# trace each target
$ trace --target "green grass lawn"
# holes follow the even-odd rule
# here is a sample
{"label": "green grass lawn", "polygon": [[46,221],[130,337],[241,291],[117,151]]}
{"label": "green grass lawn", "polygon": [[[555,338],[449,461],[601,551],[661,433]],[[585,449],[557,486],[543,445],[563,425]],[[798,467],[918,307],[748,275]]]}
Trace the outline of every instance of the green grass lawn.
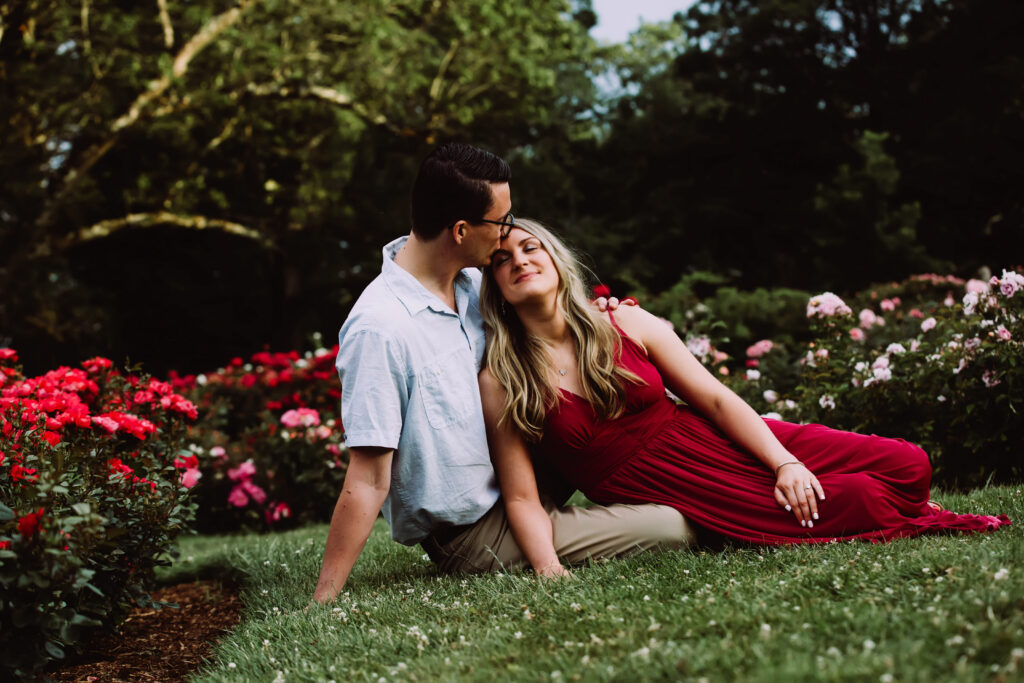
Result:
{"label": "green grass lawn", "polygon": [[327,526],[315,526],[273,536],[192,537],[182,541],[180,560],[161,577],[171,582],[230,572],[243,578],[245,611],[242,623],[215,649],[214,660],[194,677],[197,681],[586,680],[768,680],[963,681],[1024,680],[1024,487],[1009,486],[936,497],[952,510],[1009,514],[1016,524],[989,535],[924,537],[877,545],[861,542],[783,548],[649,553],[576,569],[572,580],[540,581],[528,572],[456,577],[439,575],[422,551],[390,542],[385,524],[379,521],[345,591],[334,605],[307,608],[319,571]]}

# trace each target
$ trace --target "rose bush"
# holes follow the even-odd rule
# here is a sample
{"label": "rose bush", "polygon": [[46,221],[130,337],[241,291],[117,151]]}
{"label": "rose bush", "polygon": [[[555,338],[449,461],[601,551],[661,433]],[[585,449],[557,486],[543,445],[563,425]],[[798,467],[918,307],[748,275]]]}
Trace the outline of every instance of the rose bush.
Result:
{"label": "rose bush", "polygon": [[185,437],[186,423],[197,418],[196,407],[164,382],[115,370],[109,360],[97,358],[84,362],[81,369],[62,367],[38,377],[22,377],[14,350],[0,348],[0,634],[0,644],[4,651],[0,673],[25,678],[53,659],[59,659],[91,628],[116,625],[130,604],[150,605],[148,594],[156,566],[169,563],[173,541],[190,523],[194,507],[187,497],[188,487],[200,473],[178,458],[177,446]]}
{"label": "rose bush", "polygon": [[225,367],[204,375],[171,378],[171,384],[191,398],[199,407],[201,415],[187,448],[201,475],[193,494],[199,506],[195,527],[202,532],[285,529],[304,523],[328,521],[341,488],[348,460],[343,443],[344,429],[335,417],[340,411],[340,388],[334,368],[337,346],[302,354],[295,351],[274,353],[266,351],[254,354],[248,362],[236,357]]}
{"label": "rose bush", "polygon": [[[1017,479],[1024,473],[1018,450],[1024,436],[1024,415],[1015,406],[1024,405],[1024,366],[1021,361],[1024,325],[1024,277],[1016,270],[1004,270],[1000,276],[966,281],[950,276],[922,275],[871,289],[845,300],[828,292],[811,298],[805,310],[814,338],[802,345],[759,342],[750,348],[743,364],[757,371],[722,373],[727,383],[761,413],[799,422],[817,422],[844,429],[901,437],[921,445],[932,456],[936,481],[946,485],[975,485],[989,480],[1002,481]],[[727,370],[738,363],[731,359],[720,364]]]}

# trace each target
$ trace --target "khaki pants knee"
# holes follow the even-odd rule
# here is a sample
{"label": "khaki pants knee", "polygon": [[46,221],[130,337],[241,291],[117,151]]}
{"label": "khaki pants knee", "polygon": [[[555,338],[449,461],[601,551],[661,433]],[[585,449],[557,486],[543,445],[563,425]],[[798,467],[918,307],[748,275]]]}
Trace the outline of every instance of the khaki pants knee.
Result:
{"label": "khaki pants knee", "polygon": [[[559,507],[548,500],[543,504],[551,519],[556,552],[565,564],[579,564],[591,559],[612,558],[655,548],[680,548],[696,544],[695,530],[680,513],[670,507],[658,505],[619,505],[584,507],[573,506]],[[477,523],[444,546],[432,545],[427,541],[423,545],[442,571],[454,573],[508,570],[525,566],[527,561],[514,538],[506,516],[503,502],[499,499],[495,506]]]}

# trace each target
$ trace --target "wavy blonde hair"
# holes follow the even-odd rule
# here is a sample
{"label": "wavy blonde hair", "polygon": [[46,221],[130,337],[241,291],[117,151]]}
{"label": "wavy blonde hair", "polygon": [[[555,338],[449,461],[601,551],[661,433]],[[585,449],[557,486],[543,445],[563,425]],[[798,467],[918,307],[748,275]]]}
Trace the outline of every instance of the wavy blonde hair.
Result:
{"label": "wavy blonde hair", "polygon": [[[526,331],[514,309],[505,303],[491,269],[483,268],[480,306],[487,336],[485,359],[488,370],[507,392],[499,424],[509,419],[529,443],[541,440],[546,414],[562,400],[558,385],[551,381],[553,368],[545,341]],[[600,419],[612,419],[622,415],[625,403],[625,382],[643,383],[641,379],[617,363],[621,350],[621,340],[615,329],[604,320],[587,298],[582,266],[576,256],[549,228],[534,220],[516,218],[516,226],[536,237],[550,256],[559,275],[557,297],[559,308],[564,315],[576,347],[582,394]]]}

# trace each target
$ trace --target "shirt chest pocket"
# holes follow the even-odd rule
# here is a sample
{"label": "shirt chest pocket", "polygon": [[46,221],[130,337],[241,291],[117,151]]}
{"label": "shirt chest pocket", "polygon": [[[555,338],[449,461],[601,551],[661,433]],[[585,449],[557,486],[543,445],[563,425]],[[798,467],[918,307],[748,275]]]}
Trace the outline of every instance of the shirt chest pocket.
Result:
{"label": "shirt chest pocket", "polygon": [[472,357],[466,353],[461,352],[448,355],[428,365],[421,370],[418,377],[418,386],[422,403],[429,423],[434,429],[442,429],[466,423],[474,410],[480,410],[478,398],[479,390],[474,370],[475,365]]}

